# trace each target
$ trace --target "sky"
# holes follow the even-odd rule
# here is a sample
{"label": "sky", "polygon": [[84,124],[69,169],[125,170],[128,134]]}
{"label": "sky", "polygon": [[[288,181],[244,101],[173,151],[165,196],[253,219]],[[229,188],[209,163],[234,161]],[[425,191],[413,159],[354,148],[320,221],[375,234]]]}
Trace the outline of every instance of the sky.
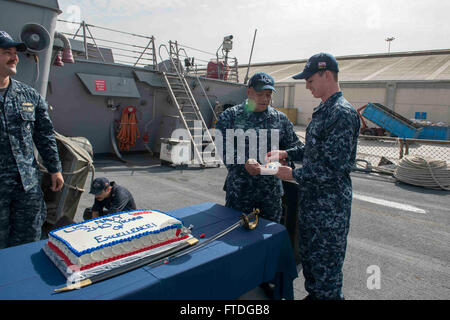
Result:
{"label": "sky", "polygon": [[[396,38],[391,43],[391,52],[450,49],[450,0],[266,0],[94,0],[57,0],[63,13],[57,18],[78,22],[83,20],[90,24],[155,37],[157,47],[172,40],[186,47],[187,56],[195,56],[206,61],[214,57],[225,36],[233,35],[233,48],[229,55],[238,59],[239,64],[248,64],[255,30],[257,30],[251,63],[255,63],[306,59],[317,52],[329,52],[336,56],[382,53],[388,52],[388,42],[384,40],[389,37]],[[57,26],[57,31],[74,32],[72,24],[59,22]],[[206,55],[189,47],[208,52]],[[94,38],[99,36],[93,30]]]}

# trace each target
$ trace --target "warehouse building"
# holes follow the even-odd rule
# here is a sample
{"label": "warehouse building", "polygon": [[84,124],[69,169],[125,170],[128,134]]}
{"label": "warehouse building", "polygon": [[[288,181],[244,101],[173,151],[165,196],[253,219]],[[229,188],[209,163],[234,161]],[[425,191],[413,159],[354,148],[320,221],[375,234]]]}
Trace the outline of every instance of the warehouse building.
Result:
{"label": "warehouse building", "polygon": [[[361,55],[357,55],[336,57],[340,66],[339,79],[340,85],[345,97],[357,108],[361,107],[370,102],[381,103],[408,119],[424,119],[435,124],[450,123],[450,49],[440,50]],[[270,74],[275,78],[277,92],[274,96],[274,105],[282,108],[294,124],[307,125],[311,119],[313,108],[320,103],[319,99],[315,99],[305,87],[305,81],[292,79],[293,75],[302,71],[307,59],[301,60],[251,64],[249,71],[249,76],[257,72],[265,72]],[[241,82],[248,70],[248,65],[241,65],[239,69],[239,76]]]}

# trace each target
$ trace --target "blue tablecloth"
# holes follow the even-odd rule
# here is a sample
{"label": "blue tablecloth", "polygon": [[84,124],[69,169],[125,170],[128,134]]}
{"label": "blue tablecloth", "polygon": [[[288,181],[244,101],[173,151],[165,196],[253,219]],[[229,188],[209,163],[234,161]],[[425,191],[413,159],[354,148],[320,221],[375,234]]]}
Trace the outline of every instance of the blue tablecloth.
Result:
{"label": "blue tablecloth", "polygon": [[[66,286],[66,279],[48,258],[42,250],[46,240],[0,250],[0,299],[184,299],[235,299],[256,287],[261,283],[273,280],[277,283],[275,297],[280,298],[293,299],[293,280],[297,277],[297,273],[289,237],[284,226],[259,218],[259,225],[253,230],[247,230],[241,227],[202,248],[172,261],[168,264],[155,267],[142,267],[81,289],[60,293],[53,293],[54,289]],[[192,234],[202,242],[239,220],[240,213],[236,211],[214,203],[202,203],[196,205],[167,212],[181,219],[186,226],[193,225]],[[199,238],[204,232],[205,238]]]}

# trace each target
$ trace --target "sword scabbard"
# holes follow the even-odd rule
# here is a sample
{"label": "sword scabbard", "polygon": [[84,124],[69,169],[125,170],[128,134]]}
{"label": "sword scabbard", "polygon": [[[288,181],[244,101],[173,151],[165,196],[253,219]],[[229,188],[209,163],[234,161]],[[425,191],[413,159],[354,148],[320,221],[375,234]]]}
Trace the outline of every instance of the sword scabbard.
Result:
{"label": "sword scabbard", "polygon": [[90,279],[85,279],[85,280],[72,284],[62,288],[54,289],[54,292],[59,292],[70,291],[75,289],[79,289],[81,288],[89,285],[93,283],[92,282]]}

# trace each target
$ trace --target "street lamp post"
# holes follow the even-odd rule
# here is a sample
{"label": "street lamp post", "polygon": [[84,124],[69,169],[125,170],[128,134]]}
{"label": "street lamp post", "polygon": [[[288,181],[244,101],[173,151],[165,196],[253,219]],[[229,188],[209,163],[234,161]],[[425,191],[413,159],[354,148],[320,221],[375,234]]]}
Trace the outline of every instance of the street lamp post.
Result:
{"label": "street lamp post", "polygon": [[388,42],[388,53],[390,53],[390,49],[391,43],[394,39],[395,41],[395,37],[388,37],[384,40]]}

